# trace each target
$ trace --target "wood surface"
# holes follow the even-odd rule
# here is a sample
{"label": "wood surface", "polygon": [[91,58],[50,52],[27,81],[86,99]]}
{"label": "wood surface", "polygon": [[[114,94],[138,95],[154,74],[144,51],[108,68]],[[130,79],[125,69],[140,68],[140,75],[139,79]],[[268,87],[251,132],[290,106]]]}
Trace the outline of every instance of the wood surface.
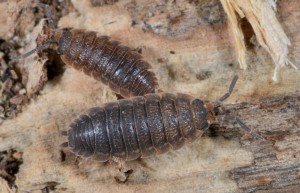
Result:
{"label": "wood surface", "polygon": [[[172,92],[183,92],[207,100],[214,101],[226,92],[234,73],[240,77],[233,93],[220,110],[221,114],[237,115],[250,127],[269,140],[261,141],[244,132],[238,125],[227,122],[212,125],[203,137],[179,150],[149,158],[128,162],[121,171],[115,163],[102,163],[82,159],[58,146],[67,139],[59,133],[68,129],[68,125],[79,115],[89,108],[117,99],[114,93],[101,83],[68,66],[63,66],[63,72],[55,73],[51,77],[47,73],[51,68],[62,64],[52,57],[50,63],[45,61],[52,55],[37,54],[18,63],[19,67],[28,72],[26,88],[29,102],[16,117],[4,120],[0,127],[0,192],[82,192],[227,192],[298,192],[300,187],[300,72],[290,67],[281,68],[279,82],[273,83],[274,61],[267,51],[259,45],[250,24],[244,18],[238,21],[242,27],[245,39],[247,70],[240,70],[233,34],[226,15],[220,2],[216,0],[184,1],[141,1],[120,0],[111,5],[93,6],[90,1],[64,1],[64,5],[54,1],[59,9],[54,14],[59,27],[70,27],[96,31],[102,35],[108,35],[139,51],[152,66],[158,78],[161,90]],[[1,40],[16,41],[22,46],[18,50],[21,54],[35,47],[35,39],[42,24],[33,11],[34,2],[27,0],[21,1],[0,1],[0,20],[6,24],[0,31]],[[300,63],[300,1],[295,0],[277,1],[276,16],[291,43],[288,57],[298,68]],[[12,171],[7,168],[19,169]],[[21,30],[21,26],[28,26]]]}

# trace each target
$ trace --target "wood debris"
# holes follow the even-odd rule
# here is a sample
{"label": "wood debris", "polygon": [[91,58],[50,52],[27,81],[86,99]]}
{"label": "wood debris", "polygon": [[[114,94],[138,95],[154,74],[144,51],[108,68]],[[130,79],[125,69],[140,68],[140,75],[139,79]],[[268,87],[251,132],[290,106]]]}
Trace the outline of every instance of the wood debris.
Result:
{"label": "wood debris", "polygon": [[273,0],[221,0],[223,6],[228,16],[231,26],[236,44],[238,55],[238,60],[242,69],[247,69],[246,58],[246,48],[243,33],[237,17],[237,14],[241,18],[246,18],[252,26],[258,42],[271,56],[275,64],[275,71],[273,77],[273,81],[278,81],[278,72],[279,68],[283,67],[289,64],[296,69],[298,68],[289,60],[288,55],[289,51],[288,47],[292,44],[285,33],[280,23],[276,17],[276,2]]}

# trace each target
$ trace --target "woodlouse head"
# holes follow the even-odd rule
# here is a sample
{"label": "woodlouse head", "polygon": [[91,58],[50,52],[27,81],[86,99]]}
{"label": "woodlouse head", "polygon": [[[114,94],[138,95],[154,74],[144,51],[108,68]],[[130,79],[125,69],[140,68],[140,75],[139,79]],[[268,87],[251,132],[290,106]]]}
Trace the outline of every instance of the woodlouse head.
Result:
{"label": "woodlouse head", "polygon": [[43,28],[43,29],[38,36],[36,40],[37,44],[37,49],[36,47],[37,52],[39,52],[49,48],[51,49],[55,49],[55,47],[57,44],[57,36],[60,34],[58,30],[52,29],[45,25]]}
{"label": "woodlouse head", "polygon": [[44,25],[42,30],[39,34],[36,40],[37,46],[37,47],[24,54],[17,58],[14,58],[14,60],[17,60],[26,58],[36,52],[38,52],[38,53],[48,48],[55,49],[59,38],[61,35],[61,30],[55,29],[54,24],[52,18],[51,19],[52,14],[50,6],[42,3],[38,3],[37,6],[38,7],[43,8],[45,9],[47,18],[45,19],[48,21],[48,25]]}
{"label": "woodlouse head", "polygon": [[216,120],[216,114],[214,109],[214,105],[213,104],[209,102],[205,102],[205,103],[204,105],[208,112],[208,116],[207,120],[209,124],[211,124],[215,122]]}
{"label": "woodlouse head", "polygon": [[56,29],[52,17],[52,10],[50,6],[46,4],[40,3],[38,3],[37,6],[45,10],[46,18],[47,22],[48,20],[48,25],[44,25],[43,28],[43,29],[38,36],[36,40],[37,44],[37,49],[36,49],[38,52],[49,48],[54,49],[56,49],[58,42],[58,41],[62,34],[60,29]]}
{"label": "woodlouse head", "polygon": [[232,92],[238,77],[236,75],[233,79],[231,84],[229,88],[229,91],[217,100],[213,102],[206,101],[205,100],[204,105],[208,112],[207,120],[209,124],[217,123],[221,122],[220,121],[219,117],[218,117],[220,113],[221,107],[224,101],[230,96]]}

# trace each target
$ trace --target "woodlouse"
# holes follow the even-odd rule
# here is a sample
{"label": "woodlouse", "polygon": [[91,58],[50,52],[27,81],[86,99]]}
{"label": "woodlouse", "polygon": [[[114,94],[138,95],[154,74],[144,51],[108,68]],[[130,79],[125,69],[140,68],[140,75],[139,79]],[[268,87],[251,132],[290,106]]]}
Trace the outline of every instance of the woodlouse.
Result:
{"label": "woodlouse", "polygon": [[[229,91],[214,104],[204,102],[198,99],[186,94],[156,93],[139,96],[128,99],[124,99],[108,103],[101,107],[92,108],[86,114],[82,115],[78,118],[70,125],[70,129],[64,134],[68,136],[68,141],[61,146],[67,146],[75,153],[80,156],[87,157],[93,157],[93,159],[100,161],[106,161],[116,157],[127,161],[136,159],[139,157],[146,157],[158,154],[164,153],[171,149],[175,150],[183,146],[185,142],[191,142],[200,137],[214,119],[215,118],[213,108],[219,106],[222,101],[229,97],[237,79],[237,75],[232,82]],[[260,135],[251,130],[235,117],[234,119],[246,130],[253,134],[256,137],[263,139]]]}
{"label": "woodlouse", "polygon": [[158,91],[158,84],[157,79],[151,68],[150,64],[142,59],[141,55],[133,51],[128,47],[121,45],[119,41],[112,40],[107,36],[97,36],[97,32],[66,28],[62,29],[54,29],[53,21],[51,19],[51,10],[48,5],[40,4],[40,6],[45,7],[50,27],[45,26],[42,32],[37,39],[37,48],[23,55],[25,58],[36,51],[40,51],[49,48],[54,49],[61,57],[64,62],[78,70],[82,70],[86,74],[93,77],[107,85],[115,92],[126,98],[133,96],[142,96],[147,93],[153,93]]}

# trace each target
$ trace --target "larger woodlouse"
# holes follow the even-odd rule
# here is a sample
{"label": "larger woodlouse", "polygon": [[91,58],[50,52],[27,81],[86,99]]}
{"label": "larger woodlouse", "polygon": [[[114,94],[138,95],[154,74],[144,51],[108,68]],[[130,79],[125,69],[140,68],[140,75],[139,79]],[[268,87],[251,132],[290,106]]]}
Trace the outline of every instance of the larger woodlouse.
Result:
{"label": "larger woodlouse", "polygon": [[[214,119],[213,110],[210,103],[205,103],[201,100],[185,94],[158,93],[135,97],[128,99],[124,99],[108,103],[103,106],[90,109],[86,114],[82,115],[78,118],[70,125],[70,129],[65,133],[68,137],[68,141],[62,145],[70,147],[71,151],[80,156],[87,157],[93,157],[93,159],[100,161],[106,161],[115,158],[120,158],[124,160],[133,160],[139,157],[146,157],[157,154],[164,153],[171,149],[175,150],[183,146],[185,142],[191,142],[200,137]],[[233,80],[228,92],[216,102],[213,106],[218,106],[220,102],[229,97],[237,79],[237,75]],[[251,130],[235,117],[234,119],[246,130],[247,130],[256,137],[263,139],[260,135]]]}
{"label": "larger woodlouse", "polygon": [[50,27],[44,25],[44,29],[37,39],[37,48],[23,55],[24,58],[36,51],[40,51],[49,48],[56,50],[59,55],[61,55],[61,59],[67,64],[72,66],[76,69],[81,70],[86,74],[93,77],[107,85],[115,92],[125,97],[137,96],[141,96],[147,93],[153,93],[158,91],[158,84],[157,79],[151,68],[150,64],[143,60],[140,54],[133,51],[128,47],[120,45],[118,41],[111,40],[108,36],[97,36],[97,33],[92,31],[86,31],[75,29],[55,29],[51,19],[51,11],[48,5],[40,4],[40,6],[45,7]]}

